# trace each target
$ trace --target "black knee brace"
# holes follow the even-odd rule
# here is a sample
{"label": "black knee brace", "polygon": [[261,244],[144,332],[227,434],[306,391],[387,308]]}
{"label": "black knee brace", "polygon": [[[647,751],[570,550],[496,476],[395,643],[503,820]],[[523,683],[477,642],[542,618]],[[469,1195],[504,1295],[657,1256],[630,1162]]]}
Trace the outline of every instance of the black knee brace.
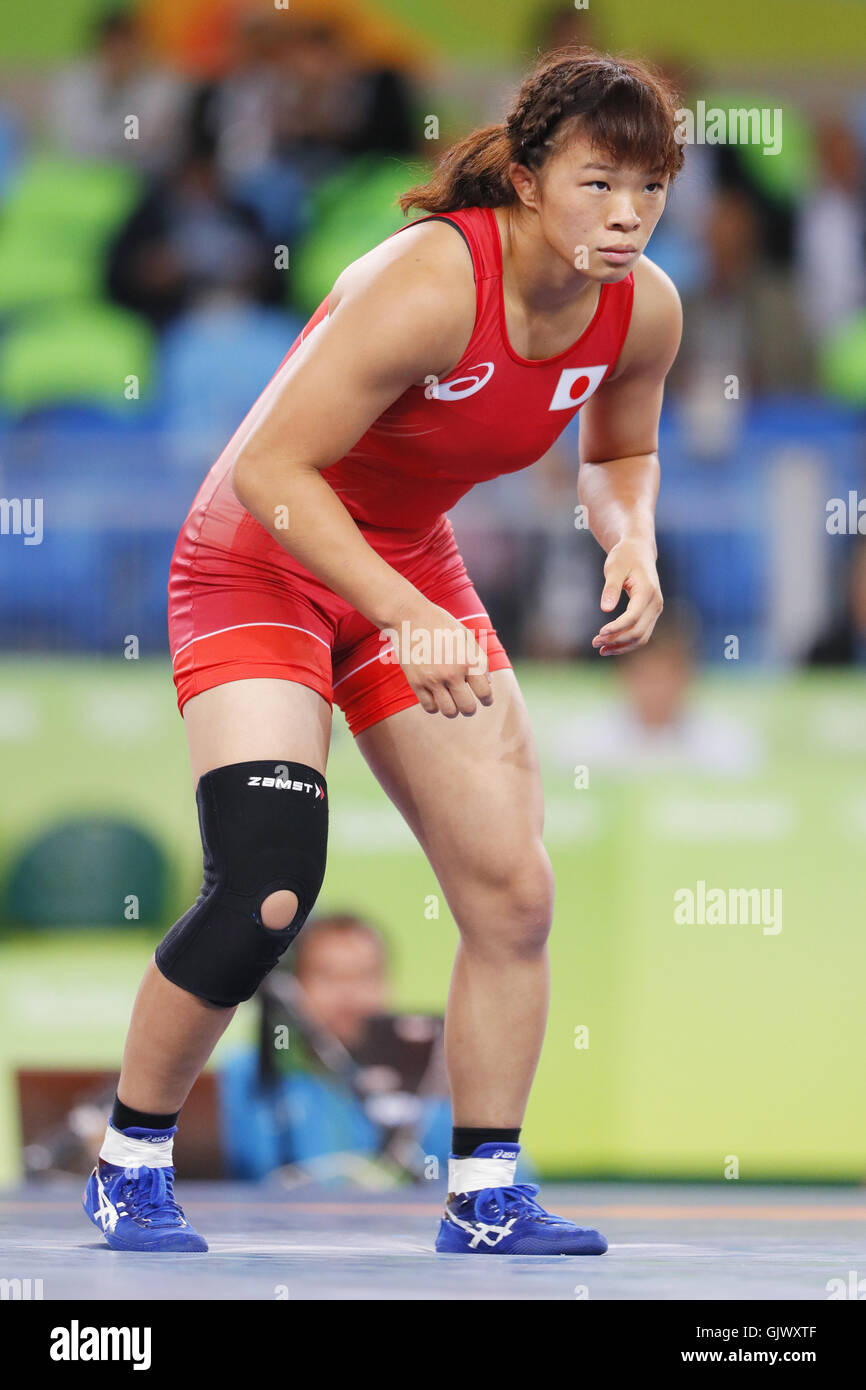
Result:
{"label": "black knee brace", "polygon": [[[224,1007],[248,1000],[297,935],[313,907],[325,876],[328,814],[326,780],[314,769],[303,764],[254,761],[226,765],[200,777],[196,797],[203,850],[203,885],[195,904],[170,929],[156,951],[156,964],[166,978],[192,994]],[[281,930],[262,925],[261,908],[265,899],[277,890],[289,890],[298,897],[298,910],[292,922]]]}

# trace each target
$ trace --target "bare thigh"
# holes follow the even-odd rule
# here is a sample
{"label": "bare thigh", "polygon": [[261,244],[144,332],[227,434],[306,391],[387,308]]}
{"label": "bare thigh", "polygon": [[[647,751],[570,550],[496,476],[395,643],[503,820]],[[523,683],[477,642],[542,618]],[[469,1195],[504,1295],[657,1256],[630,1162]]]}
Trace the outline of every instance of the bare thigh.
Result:
{"label": "bare thigh", "polygon": [[205,772],[233,763],[265,759],[300,762],[325,774],[328,756],[332,715],[327,701],[309,687],[288,680],[255,678],[229,682],[192,697],[184,705],[183,716],[188,741],[194,786]]}
{"label": "bare thigh", "polygon": [[543,797],[535,742],[524,702],[513,670],[491,672],[494,701],[488,708],[479,706],[473,716],[452,718],[429,714],[417,705],[391,716],[358,735],[357,744],[381,785],[409,823],[431,863],[449,902],[458,913],[465,888],[479,882],[506,883],[523,869],[528,878],[548,874],[542,847]]}

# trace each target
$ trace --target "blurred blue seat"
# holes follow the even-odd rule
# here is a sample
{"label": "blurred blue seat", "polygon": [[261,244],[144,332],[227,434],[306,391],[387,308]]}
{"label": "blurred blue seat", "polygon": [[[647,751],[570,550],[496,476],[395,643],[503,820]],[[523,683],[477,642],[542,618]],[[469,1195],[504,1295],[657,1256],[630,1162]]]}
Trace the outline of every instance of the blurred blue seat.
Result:
{"label": "blurred blue seat", "polygon": [[0,106],[0,200],[5,196],[13,181],[16,172],[23,157],[24,147],[20,128],[13,112]]}
{"label": "blurred blue seat", "polygon": [[682,296],[696,292],[705,281],[708,264],[708,255],[705,246],[684,236],[677,230],[665,227],[663,221],[653,234],[649,250],[650,258],[671,277]]}
{"label": "blurred blue seat", "polygon": [[866,96],[862,96],[855,103],[850,115],[852,127],[864,154],[866,154]]}
{"label": "blurred blue seat", "polygon": [[182,516],[179,512],[177,524],[169,529],[148,528],[133,532],[114,530],[104,533],[105,563],[110,591],[106,624],[111,639],[110,649],[119,651],[125,636],[131,633],[139,638],[142,654],[165,653],[168,647],[167,624],[167,589],[169,566]]}
{"label": "blurred blue seat", "polygon": [[747,421],[750,434],[775,435],[782,441],[794,439],[801,443],[805,438],[823,440],[832,431],[848,432],[862,429],[862,414],[853,407],[823,396],[793,393],[767,395],[756,398],[749,404]]}
{"label": "blurred blue seat", "polygon": [[288,162],[281,160],[272,162],[232,180],[232,193],[257,212],[267,236],[276,243],[284,243],[291,246],[307,231],[312,219],[312,208],[306,180],[300,172]]}
{"label": "blurred blue seat", "polygon": [[142,403],[130,404],[130,409],[121,413],[107,411],[96,402],[85,401],[49,402],[27,411],[15,419],[10,427],[16,435],[37,436],[41,434],[71,435],[94,434],[129,434],[151,429],[158,423],[158,414],[150,407],[144,407]]}
{"label": "blurred blue seat", "polygon": [[279,311],[244,305],[227,305],[194,311],[171,325],[162,342],[160,372],[162,383],[161,403],[168,445],[177,462],[201,468],[217,457],[280,363],[303,326],[303,321]]}
{"label": "blurred blue seat", "polygon": [[731,531],[708,531],[692,534],[682,532],[664,538],[668,564],[676,567],[679,587],[698,608],[704,622],[728,624],[727,631],[738,631],[737,627],[730,624],[741,624],[754,618],[756,608],[766,590],[764,543],[760,532]]}
{"label": "blurred blue seat", "polygon": [[116,489],[127,481],[131,500],[135,496],[159,446],[158,435],[161,423],[153,409],[141,410],[136,408],[118,416],[102,410],[98,405],[83,402],[46,405],[28,412],[10,424],[5,437],[5,456],[19,488],[39,487],[55,495],[74,484],[78,499],[83,499],[89,490],[105,493],[106,489]]}
{"label": "blurred blue seat", "polygon": [[49,499],[44,499],[43,516],[44,533],[40,544],[26,545],[23,536],[4,535],[0,551],[0,643],[8,650],[43,650],[84,649],[99,645],[99,636],[105,629],[105,556],[101,536],[84,528],[72,530],[53,529]]}

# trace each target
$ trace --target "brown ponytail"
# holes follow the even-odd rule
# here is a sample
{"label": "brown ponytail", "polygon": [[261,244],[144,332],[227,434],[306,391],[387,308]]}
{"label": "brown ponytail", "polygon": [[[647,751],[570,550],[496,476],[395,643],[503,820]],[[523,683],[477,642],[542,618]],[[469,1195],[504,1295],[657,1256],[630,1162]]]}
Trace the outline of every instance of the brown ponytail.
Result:
{"label": "brown ponytail", "polygon": [[429,182],[411,187],[398,200],[404,213],[414,206],[435,213],[473,206],[497,207],[512,204],[518,199],[507,170],[513,161],[536,171],[574,134],[581,133],[615,162],[664,172],[673,179],[684,163],[684,150],[675,137],[680,99],[672,85],[650,63],[603,54],[584,46],[569,46],[545,55],[525,79],[503,123],[478,129],[449,149],[440,160]]}

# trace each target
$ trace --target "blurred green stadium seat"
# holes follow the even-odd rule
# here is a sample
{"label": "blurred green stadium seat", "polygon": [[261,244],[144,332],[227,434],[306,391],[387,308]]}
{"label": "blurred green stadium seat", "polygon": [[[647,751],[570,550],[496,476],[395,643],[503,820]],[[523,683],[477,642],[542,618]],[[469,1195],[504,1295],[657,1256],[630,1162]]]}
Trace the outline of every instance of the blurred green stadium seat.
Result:
{"label": "blurred green stadium seat", "polygon": [[822,388],[827,394],[856,408],[866,408],[866,312],[860,312],[834,329],[821,346],[819,357],[819,375]]}
{"label": "blurred green stadium seat", "polygon": [[126,378],[135,375],[141,394],[149,382],[153,353],[153,334],[147,325],[131,312],[104,304],[83,304],[36,311],[9,326],[0,349],[0,408],[19,413],[57,402],[82,401],[100,405],[119,414],[133,414],[139,407],[139,401],[125,398]]}
{"label": "blurred green stadium seat", "polygon": [[108,817],[82,817],[53,826],[28,845],[13,863],[8,874],[4,917],[7,925],[38,927],[117,927],[158,924],[163,920],[168,888],[168,866],[161,848],[152,837],[134,825]]}
{"label": "blurred green stadium seat", "polygon": [[[808,118],[791,102],[782,103],[770,89],[762,91],[746,86],[728,89],[712,87],[700,93],[708,121],[712,121],[712,112],[725,112],[723,129],[726,133],[725,143],[735,144],[740,165],[768,198],[783,204],[793,204],[806,193],[815,174],[816,160],[814,131]],[[760,113],[756,133],[747,119],[744,128],[751,138],[744,138],[742,131],[735,135],[727,125],[731,111]],[[768,157],[764,152],[764,139],[771,145],[774,134],[781,142],[778,150]],[[761,113],[769,113],[770,127],[766,134],[761,123]],[[781,112],[778,128],[774,130],[776,108]],[[696,138],[700,138],[700,130],[696,127]]]}
{"label": "blurred green stadium seat", "polygon": [[395,202],[397,196],[413,184],[429,176],[429,169],[421,163],[410,165],[398,159],[367,155],[358,158],[318,185],[313,194],[314,215],[312,229],[291,261],[292,302],[311,312],[330,291],[336,278],[347,264],[364,254],[395,230],[423,212],[414,209],[407,219]]}
{"label": "blurred green stadium seat", "polygon": [[0,224],[0,314],[60,301],[102,295],[102,264],[107,242],[130,211],[139,189],[139,178],[119,165],[78,162],[47,154],[34,157],[23,166],[9,187]]}

